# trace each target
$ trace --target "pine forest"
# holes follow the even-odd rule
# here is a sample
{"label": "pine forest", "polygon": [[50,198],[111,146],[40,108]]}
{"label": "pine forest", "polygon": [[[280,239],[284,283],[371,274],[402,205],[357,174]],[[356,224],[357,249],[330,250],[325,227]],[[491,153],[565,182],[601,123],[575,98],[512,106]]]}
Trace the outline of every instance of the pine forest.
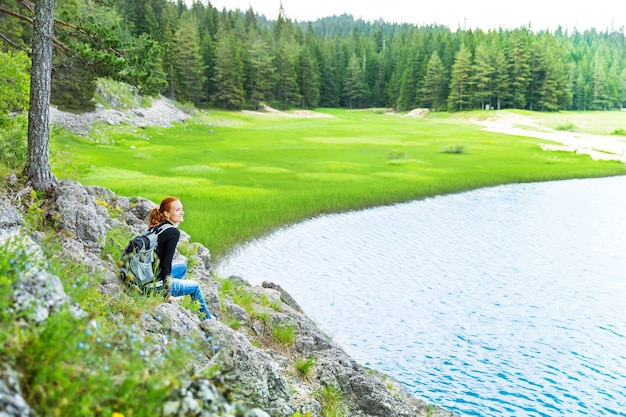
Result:
{"label": "pine forest", "polygon": [[[147,91],[200,107],[215,107],[227,109],[257,109],[264,103],[280,109],[330,107],[359,108],[379,107],[405,111],[415,108],[428,108],[435,111],[461,111],[475,109],[524,109],[538,111],[580,110],[611,110],[626,107],[626,43],[623,30],[595,29],[582,31],[561,28],[551,31],[528,27],[484,31],[479,29],[453,29],[438,25],[417,25],[358,20],[349,15],[334,16],[310,22],[292,21],[282,6],[275,17],[260,16],[253,10],[218,10],[208,2],[174,2],[166,0],[57,0],[56,5],[57,26],[53,64],[52,103],[62,108],[79,111],[91,109],[97,78],[111,75]],[[23,1],[0,0],[0,53],[19,60],[21,50],[28,52],[31,30]],[[109,55],[107,49],[133,52]],[[0,60],[0,73],[7,71]]]}

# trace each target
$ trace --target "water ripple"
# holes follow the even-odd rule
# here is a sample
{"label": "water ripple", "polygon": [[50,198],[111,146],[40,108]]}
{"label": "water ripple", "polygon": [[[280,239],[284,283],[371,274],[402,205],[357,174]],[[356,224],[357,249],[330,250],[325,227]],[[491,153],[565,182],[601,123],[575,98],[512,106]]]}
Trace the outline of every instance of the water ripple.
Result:
{"label": "water ripple", "polygon": [[503,186],[370,210],[316,218],[251,243],[216,267],[218,275],[237,274],[257,284],[265,280],[277,282],[293,295],[313,319],[359,362],[384,371],[402,381],[416,396],[435,402],[465,416],[530,416],[609,415],[626,416],[626,316],[622,307],[626,284],[622,273],[626,251],[626,194],[614,191],[626,189],[626,177]]}

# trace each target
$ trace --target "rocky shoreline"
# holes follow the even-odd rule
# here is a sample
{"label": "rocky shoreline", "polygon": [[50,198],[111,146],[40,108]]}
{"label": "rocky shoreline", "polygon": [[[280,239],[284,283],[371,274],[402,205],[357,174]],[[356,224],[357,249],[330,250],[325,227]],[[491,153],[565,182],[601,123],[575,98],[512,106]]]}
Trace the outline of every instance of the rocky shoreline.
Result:
{"label": "rocky shoreline", "polygon": [[[321,387],[330,385],[342,388],[344,405],[350,410],[348,416],[412,417],[417,416],[452,417],[456,414],[415,398],[399,381],[356,363],[302,312],[296,301],[277,284],[266,282],[259,286],[252,286],[242,277],[229,278],[258,296],[281,306],[277,311],[272,310],[265,321],[252,317],[231,299],[221,300],[218,294],[221,284],[211,278],[211,256],[209,250],[194,242],[195,252],[187,258],[177,251],[175,261],[184,261],[191,265],[190,275],[201,284],[209,309],[221,316],[235,318],[241,325],[236,331],[221,321],[200,322],[195,314],[176,303],[163,303],[151,314],[146,314],[136,323],[141,337],[159,341],[151,353],[158,356],[166,350],[168,337],[192,337],[209,338],[220,347],[220,367],[231,370],[238,391],[247,393],[245,401],[266,411],[255,409],[245,415],[291,417],[297,415],[323,417],[322,406],[313,393]],[[110,229],[121,228],[136,234],[146,230],[145,220],[155,204],[143,198],[118,196],[110,190],[95,186],[85,187],[73,181],[63,181],[53,189],[44,205],[46,223],[51,224],[61,245],[62,257],[74,263],[88,266],[89,274],[102,277],[97,289],[104,297],[121,297],[123,289],[116,275],[116,259],[102,253]],[[126,124],[138,127],[153,125],[166,127],[191,117],[165,98],[160,98],[149,108],[132,108],[124,111],[99,108],[95,111],[81,114],[66,113],[51,107],[51,122],[60,125],[77,134],[88,136],[95,123]],[[62,306],[72,302],[64,290],[60,278],[46,272],[42,274],[25,274],[25,278],[14,286],[14,308],[33,308],[30,326],[43,322]],[[30,193],[31,189],[23,189],[13,175],[0,186],[8,192],[0,198],[0,245],[16,237],[28,243],[32,254],[44,254],[40,244],[42,233],[25,226],[26,206],[23,201]],[[7,366],[0,373],[0,408],[6,417],[30,416],[35,414],[21,396],[19,375]],[[206,386],[198,386],[200,379],[188,380],[187,399],[176,404],[197,404],[199,409],[191,410],[169,405],[169,415],[211,415]],[[272,337],[268,323],[272,325],[295,324],[296,337],[288,349],[261,348],[256,341]],[[312,376],[303,379],[293,376],[293,365],[295,357],[316,357]],[[205,358],[191,365],[193,369],[202,370],[209,365]],[[181,231],[181,244],[191,246],[191,236]],[[154,320],[157,315],[165,319]]]}
{"label": "rocky shoreline", "polygon": [[[314,395],[315,390],[327,385],[342,387],[343,400],[351,416],[407,417],[412,416],[453,417],[453,413],[415,398],[397,381],[359,364],[349,357],[344,350],[318,329],[289,295],[276,284],[265,283],[261,286],[252,286],[239,276],[230,278],[260,297],[265,297],[281,307],[270,311],[267,321],[252,317],[231,299],[220,300],[218,293],[220,284],[211,278],[211,257],[208,249],[194,242],[195,252],[187,258],[177,252],[178,259],[189,262],[191,276],[200,282],[210,309],[219,315],[236,318],[242,325],[236,331],[221,321],[200,322],[195,314],[176,303],[163,303],[151,314],[146,314],[136,323],[141,335],[160,342],[155,344],[152,354],[157,356],[165,350],[168,337],[209,337],[220,346],[220,367],[230,370],[238,390],[246,393],[246,402],[260,407],[250,415],[263,416],[292,417],[296,412],[316,417],[323,417],[321,405]],[[62,255],[71,262],[87,265],[91,274],[102,277],[97,289],[105,297],[120,297],[124,291],[116,275],[115,259],[109,255],[102,257],[102,251],[109,229],[124,228],[138,234],[146,229],[145,220],[154,203],[141,197],[132,199],[116,195],[110,190],[100,187],[84,187],[76,182],[62,181],[52,192],[45,204],[45,219],[52,225],[61,245]],[[35,308],[30,316],[31,326],[43,322],[63,305],[71,302],[58,277],[45,272],[41,274],[26,274],[14,287],[15,308]],[[16,178],[9,178],[7,184],[8,193],[0,199],[0,245],[16,236],[28,243],[31,254],[42,254],[37,231],[25,227],[23,205],[19,202],[31,190],[17,190]],[[10,368],[0,372],[0,402],[7,416],[14,417],[35,415],[20,395],[18,375]],[[255,339],[272,337],[268,323],[278,325],[285,323],[295,324],[296,334],[293,343],[286,349],[263,348],[255,346]],[[314,371],[310,377],[304,379],[293,376],[294,357],[316,357]],[[201,397],[206,389],[185,390],[191,402],[202,407],[209,407]],[[208,364],[205,357],[192,365],[193,369],[203,370]],[[190,244],[190,236],[182,231],[181,243]],[[187,411],[174,407],[169,415]],[[197,380],[191,379],[188,384],[198,384]],[[155,315],[162,316],[164,320],[155,320]]]}

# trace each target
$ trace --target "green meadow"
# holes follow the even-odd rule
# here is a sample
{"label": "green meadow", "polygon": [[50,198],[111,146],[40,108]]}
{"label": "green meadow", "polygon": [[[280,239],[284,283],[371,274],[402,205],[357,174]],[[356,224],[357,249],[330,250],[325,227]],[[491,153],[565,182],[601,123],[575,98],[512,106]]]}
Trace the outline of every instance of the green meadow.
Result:
{"label": "green meadow", "polygon": [[[422,118],[403,117],[370,110],[320,109],[325,117],[288,117],[277,115],[255,115],[242,112],[210,111],[171,128],[94,127],[89,139],[57,131],[52,142],[53,171],[59,178],[76,180],[85,185],[100,185],[111,189],[119,195],[144,197],[157,202],[171,194],[182,200],[186,214],[181,228],[209,249],[217,259],[238,245],[283,226],[325,213],[339,212],[406,201],[500,184],[619,175],[626,174],[626,165],[618,162],[593,161],[587,156],[566,152],[542,151],[538,139],[490,133],[469,122],[470,118],[493,116],[493,112],[450,114],[432,114]],[[576,114],[567,119],[540,121],[547,125],[574,122]],[[539,118],[547,115],[531,113]]]}

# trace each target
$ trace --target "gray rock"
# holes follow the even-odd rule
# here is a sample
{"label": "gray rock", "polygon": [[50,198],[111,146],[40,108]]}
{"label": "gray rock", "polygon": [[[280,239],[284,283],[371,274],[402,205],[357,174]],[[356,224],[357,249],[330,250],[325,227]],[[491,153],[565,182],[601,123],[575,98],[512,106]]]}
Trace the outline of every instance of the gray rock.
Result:
{"label": "gray rock", "polygon": [[36,268],[31,268],[24,273],[12,286],[14,298],[14,302],[12,308],[19,312],[26,312],[28,317],[35,322],[43,322],[63,305],[71,301],[65,293],[61,282],[57,276],[51,274],[46,271],[41,271]]}
{"label": "gray rock", "polygon": [[147,223],[150,213],[153,208],[157,207],[157,204],[151,201],[141,197],[138,197],[137,202],[131,207],[130,212],[145,223]]}
{"label": "gray rock", "polygon": [[112,205],[117,195],[112,191],[104,187],[98,186],[86,186],[85,189],[89,194],[95,198],[106,202]]}
{"label": "gray rock", "polygon": [[225,416],[264,417],[271,417],[265,411],[238,403],[232,403],[227,401],[210,380],[203,378],[197,378],[185,381],[182,387],[172,392],[165,402],[163,408],[163,416],[191,416],[202,417]]}
{"label": "gray rock", "polygon": [[299,312],[303,311],[302,309],[292,296],[288,293],[279,285],[265,280],[262,284],[263,287],[273,289],[279,292],[281,300]]}
{"label": "gray rock", "polygon": [[105,209],[97,204],[93,196],[89,195],[83,186],[77,183],[70,181],[62,181],[54,190],[52,198],[53,203],[59,215],[58,223],[59,227],[71,233],[87,247],[97,247],[103,243],[106,236],[106,231],[105,224],[110,221],[110,217]]}
{"label": "gray rock", "polygon": [[0,197],[0,229],[9,229],[20,226],[24,223],[24,219],[18,210],[12,206],[10,200],[5,196]]}
{"label": "gray rock", "polygon": [[289,384],[282,374],[279,365],[264,351],[252,345],[244,335],[218,322],[205,321],[200,325],[219,347],[220,357],[224,368],[237,382],[237,397],[248,402],[256,404],[276,417],[288,417],[293,415],[295,411],[291,399]]}
{"label": "gray rock", "polygon": [[31,409],[22,396],[20,389],[18,374],[5,363],[0,366],[0,417],[32,417],[34,414]]}

